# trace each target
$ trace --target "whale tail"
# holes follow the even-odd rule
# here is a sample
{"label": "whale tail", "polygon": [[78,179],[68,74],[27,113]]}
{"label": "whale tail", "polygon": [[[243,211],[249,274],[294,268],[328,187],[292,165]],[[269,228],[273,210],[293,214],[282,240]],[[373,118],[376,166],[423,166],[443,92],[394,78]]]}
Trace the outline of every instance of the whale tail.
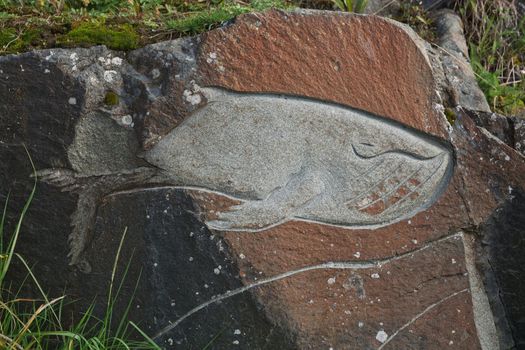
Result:
{"label": "whale tail", "polygon": [[143,167],[115,174],[99,175],[82,175],[72,170],[59,168],[45,169],[38,170],[35,175],[39,181],[46,183],[60,189],[63,192],[78,193],[77,206],[71,217],[71,222],[72,230],[68,238],[70,249],[68,256],[71,259],[69,264],[74,265],[82,263],[82,254],[91,240],[92,230],[96,217],[97,205],[103,197],[111,193],[134,186],[144,186],[162,183],[166,182],[161,171],[155,168]]}

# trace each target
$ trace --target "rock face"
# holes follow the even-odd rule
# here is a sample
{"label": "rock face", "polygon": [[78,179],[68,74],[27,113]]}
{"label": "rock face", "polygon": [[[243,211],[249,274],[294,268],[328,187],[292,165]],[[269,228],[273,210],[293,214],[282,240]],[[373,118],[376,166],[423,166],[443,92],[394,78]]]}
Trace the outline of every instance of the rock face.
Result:
{"label": "rock face", "polygon": [[[18,250],[32,264],[50,294],[66,292],[81,301],[72,307],[73,312],[107,291],[112,266],[122,234],[127,231],[119,262],[129,268],[117,312],[135,295],[131,315],[162,347],[181,349],[209,348],[220,349],[507,349],[523,347],[523,296],[518,292],[524,281],[521,253],[525,165],[520,141],[508,138],[510,125],[518,131],[519,121],[490,123],[453,92],[459,88],[478,96],[475,85],[449,85],[451,74],[443,57],[403,25],[380,17],[310,11],[272,12],[242,15],[233,23],[197,37],[151,45],[125,55],[102,48],[42,51],[0,58],[0,185],[2,200],[11,189],[8,228],[12,226],[30,188],[32,168],[22,145],[26,145],[38,171],[37,193],[24,224]],[[457,117],[451,126],[442,110],[451,100]],[[18,282],[25,271],[15,265],[11,278]],[[442,37],[458,37],[444,26]],[[103,312],[103,300],[95,311]]]}

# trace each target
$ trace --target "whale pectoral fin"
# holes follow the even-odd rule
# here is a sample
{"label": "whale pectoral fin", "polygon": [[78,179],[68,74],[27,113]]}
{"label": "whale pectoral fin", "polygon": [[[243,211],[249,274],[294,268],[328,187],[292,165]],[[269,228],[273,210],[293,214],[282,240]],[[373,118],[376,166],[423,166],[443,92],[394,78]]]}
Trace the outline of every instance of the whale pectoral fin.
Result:
{"label": "whale pectoral fin", "polygon": [[301,172],[292,176],[285,186],[277,188],[265,200],[252,201],[248,201],[233,207],[228,211],[219,213],[218,219],[206,222],[207,226],[211,229],[223,231],[259,231],[287,220],[293,217],[306,205],[323,192],[325,187],[322,178],[319,174],[302,170]]}
{"label": "whale pectoral fin", "polygon": [[283,221],[286,217],[283,213],[273,207],[271,203],[263,200],[259,201],[250,201],[231,207],[229,211],[218,213],[218,220],[209,221],[205,224],[211,229],[223,231],[226,230],[259,230],[261,229]]}

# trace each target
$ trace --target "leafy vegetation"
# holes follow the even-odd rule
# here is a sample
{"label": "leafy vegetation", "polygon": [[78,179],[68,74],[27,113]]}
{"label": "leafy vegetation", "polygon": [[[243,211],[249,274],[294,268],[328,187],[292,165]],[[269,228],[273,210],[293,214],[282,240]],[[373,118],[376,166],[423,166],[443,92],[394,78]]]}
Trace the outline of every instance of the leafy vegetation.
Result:
{"label": "leafy vegetation", "polygon": [[[19,254],[15,253],[16,243],[21,233],[22,223],[35,193],[36,187],[36,177],[33,189],[21,212],[19,219],[9,240],[5,243],[6,235],[4,231],[9,195],[4,206],[0,221],[0,349],[25,350],[52,350],[123,350],[127,349],[160,350],[158,346],[139,329],[134,323],[126,321],[131,304],[130,300],[124,313],[118,322],[114,320],[113,309],[121,289],[127,269],[119,284],[116,280],[117,263],[125,236],[124,232],[116,256],[111,277],[105,314],[102,319],[96,318],[93,312],[94,304],[85,311],[82,318],[71,327],[63,327],[65,296],[50,299],[44,292],[37,279],[26,262]],[[18,259],[28,271],[28,276],[34,283],[41,294],[41,299],[25,298],[12,290],[5,277],[14,258]],[[141,341],[131,340],[132,332],[143,337]]]}
{"label": "leafy vegetation", "polygon": [[430,42],[434,42],[436,38],[434,23],[432,16],[426,11],[420,3],[409,1],[405,1],[400,4],[399,12],[394,18],[399,21],[407,24],[417,32],[419,36],[426,40]]}
{"label": "leafy vegetation", "polygon": [[456,11],[461,15],[465,28],[466,39],[469,45],[471,62],[479,83],[486,96],[489,103],[495,111],[506,114],[515,114],[524,113],[525,106],[525,17],[519,15],[515,2],[506,0],[459,0],[456,4]]}

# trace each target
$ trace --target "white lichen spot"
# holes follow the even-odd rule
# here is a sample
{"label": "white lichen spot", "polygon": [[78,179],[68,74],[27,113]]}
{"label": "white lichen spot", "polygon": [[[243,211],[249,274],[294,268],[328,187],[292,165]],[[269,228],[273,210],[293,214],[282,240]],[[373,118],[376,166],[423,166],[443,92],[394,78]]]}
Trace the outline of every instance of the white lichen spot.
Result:
{"label": "white lichen spot", "polygon": [[417,244],[418,243],[417,239],[413,239],[412,242],[413,244]]}
{"label": "white lichen spot", "polygon": [[155,68],[151,71],[151,75],[153,79],[155,79],[159,78],[161,74],[159,69]]}
{"label": "white lichen spot", "polygon": [[381,276],[377,273],[373,273],[372,275],[371,273],[371,278],[375,279],[379,279],[380,277]]}
{"label": "white lichen spot", "polygon": [[452,264],[456,264],[456,260],[453,258],[452,257],[451,262]]}
{"label": "white lichen spot", "polygon": [[360,258],[361,255],[359,251],[355,253],[352,255],[356,258]]}
{"label": "white lichen spot", "polygon": [[159,266],[157,265],[159,264],[155,262],[153,265],[155,267]]}
{"label": "white lichen spot", "polygon": [[194,259],[194,258],[190,256],[188,259],[191,263]]}
{"label": "white lichen spot", "polygon": [[207,58],[206,61],[208,64],[216,63],[217,61],[217,54],[215,52],[211,52],[211,54],[210,52]]}
{"label": "white lichen spot", "polygon": [[377,340],[382,343],[383,343],[388,339],[388,335],[384,330],[380,330],[376,335],[376,340]]}
{"label": "white lichen spot", "polygon": [[117,66],[123,65],[122,64],[123,61],[122,58],[119,57],[115,57],[111,59],[111,63]]}
{"label": "white lichen spot", "polygon": [[240,329],[235,329],[234,332],[235,335],[240,335],[241,333]]}
{"label": "white lichen spot", "polygon": [[327,282],[329,285],[333,285],[336,281],[336,278],[334,277],[332,277],[328,279]]}
{"label": "white lichen spot", "polygon": [[70,59],[74,62],[76,62],[78,59],[78,54],[74,52],[74,54],[73,52],[70,56]]}
{"label": "white lichen spot", "polygon": [[212,271],[214,271],[214,274],[219,275],[220,273],[220,269],[218,268],[216,268]]}
{"label": "white lichen spot", "polygon": [[112,70],[108,70],[104,72],[104,80],[109,83],[115,82],[114,81],[115,79],[118,74],[116,71]]}
{"label": "white lichen spot", "polygon": [[411,223],[411,220],[408,220],[408,224],[411,225],[412,221]]}
{"label": "white lichen spot", "polygon": [[172,338],[168,338],[168,340],[167,341],[170,346],[171,346],[175,343],[174,342]]}
{"label": "white lichen spot", "polygon": [[132,126],[133,122],[133,119],[131,115],[125,115],[121,117],[121,124],[125,126]]}
{"label": "white lichen spot", "polygon": [[209,288],[209,285],[208,284],[204,284],[204,288],[207,289]]}
{"label": "white lichen spot", "polygon": [[173,307],[177,304],[176,303],[172,301],[170,304],[171,307]]}
{"label": "white lichen spot", "polygon": [[202,99],[200,94],[194,92],[190,90],[184,90],[183,95],[184,99],[192,105],[196,105],[200,104]]}
{"label": "white lichen spot", "polygon": [[454,343],[451,339],[448,344],[451,345],[455,344]]}
{"label": "white lichen spot", "polygon": [[232,343],[235,345],[239,345],[239,341],[238,340],[234,340]]}
{"label": "white lichen spot", "polygon": [[49,74],[50,72],[50,70],[49,69],[45,69],[44,72],[45,74]]}
{"label": "white lichen spot", "polygon": [[510,157],[507,155],[505,155],[505,161],[510,161]]}
{"label": "white lichen spot", "polygon": [[71,105],[76,105],[77,103],[77,99],[75,97],[71,97],[68,99],[68,103]]}
{"label": "white lichen spot", "polygon": [[240,254],[239,255],[240,260],[241,259],[245,259],[245,255],[242,253]]}
{"label": "white lichen spot", "polygon": [[361,321],[358,322],[358,327],[361,328],[364,326],[364,323]]}

